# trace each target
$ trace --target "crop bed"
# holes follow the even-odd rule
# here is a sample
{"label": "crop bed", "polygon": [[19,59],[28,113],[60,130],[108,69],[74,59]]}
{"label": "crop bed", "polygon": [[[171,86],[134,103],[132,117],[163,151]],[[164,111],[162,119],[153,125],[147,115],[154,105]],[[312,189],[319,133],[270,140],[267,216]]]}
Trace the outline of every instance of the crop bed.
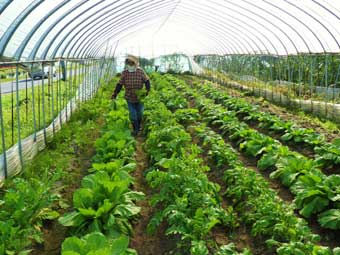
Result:
{"label": "crop bed", "polygon": [[[135,138],[131,135],[126,102],[122,96],[112,103],[109,99],[112,86],[107,87],[86,112],[91,117],[101,115],[100,125],[79,126],[76,133],[82,148],[90,144],[87,137],[95,130],[97,136],[92,136],[95,153],[79,160],[86,161],[78,175],[66,178],[64,171],[57,171],[58,175],[49,176],[47,185],[41,182],[27,183],[22,179],[8,186],[7,191],[0,202],[0,208],[5,209],[20,198],[14,194],[24,194],[20,203],[30,209],[35,218],[25,217],[26,223],[19,221],[19,211],[2,211],[0,225],[8,227],[0,229],[0,254],[101,254],[138,254],[142,255],[161,254],[226,255],[249,254],[268,255],[339,255],[340,207],[340,177],[337,173],[339,165],[338,140],[326,141],[322,135],[281,119],[277,116],[264,112],[241,98],[233,97],[217,85],[210,82],[199,82],[180,76],[152,74],[152,90],[145,101],[145,115],[142,135]],[[63,230],[53,251],[47,249],[52,242],[46,238],[46,225],[52,225]],[[41,200],[36,208],[26,206],[33,201],[24,199],[34,187]],[[56,192],[56,185],[63,187],[64,192]],[[58,147],[64,142],[60,141],[52,146]],[[67,132],[62,138],[67,142]],[[72,188],[67,187],[68,182],[72,183]],[[66,162],[63,167],[70,166]],[[17,231],[21,228],[26,232]]]}

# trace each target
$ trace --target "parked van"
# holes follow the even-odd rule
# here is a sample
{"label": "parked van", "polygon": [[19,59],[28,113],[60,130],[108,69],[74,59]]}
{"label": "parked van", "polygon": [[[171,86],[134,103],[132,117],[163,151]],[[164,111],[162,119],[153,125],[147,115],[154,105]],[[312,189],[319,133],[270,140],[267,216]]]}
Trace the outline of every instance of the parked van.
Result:
{"label": "parked van", "polygon": [[44,66],[43,70],[41,69],[41,65],[39,64],[37,65],[33,65],[33,67],[31,71],[29,73],[30,78],[33,79],[33,80],[38,78],[43,79],[48,78],[50,74],[49,75],[50,69],[52,69],[52,73],[53,77],[56,77],[56,71],[54,67],[55,66]]}

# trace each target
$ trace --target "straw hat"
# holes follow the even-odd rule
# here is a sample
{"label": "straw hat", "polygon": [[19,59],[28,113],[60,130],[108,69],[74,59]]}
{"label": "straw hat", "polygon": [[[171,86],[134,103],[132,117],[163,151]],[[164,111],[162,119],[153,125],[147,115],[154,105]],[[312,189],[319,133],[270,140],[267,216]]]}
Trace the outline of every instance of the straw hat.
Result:
{"label": "straw hat", "polygon": [[127,56],[125,61],[129,61],[128,60],[132,62],[133,62],[137,67],[139,63],[138,58],[132,55],[129,55]]}

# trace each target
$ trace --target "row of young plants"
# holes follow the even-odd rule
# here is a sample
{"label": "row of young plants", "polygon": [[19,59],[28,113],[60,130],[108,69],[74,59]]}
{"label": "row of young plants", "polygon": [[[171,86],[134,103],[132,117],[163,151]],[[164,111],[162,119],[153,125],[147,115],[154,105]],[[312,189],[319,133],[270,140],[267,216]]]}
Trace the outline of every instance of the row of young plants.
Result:
{"label": "row of young plants", "polygon": [[[237,154],[230,145],[226,144],[221,136],[206,126],[210,120],[202,121],[207,123],[197,124],[191,127],[199,138],[204,149],[208,151],[207,154],[211,161],[217,169],[222,168],[224,172],[224,180],[226,183],[226,195],[234,202],[234,207],[245,223],[251,226],[251,233],[255,236],[260,236],[265,240],[270,249],[276,247],[276,253],[281,254],[340,254],[340,249],[337,248],[332,251],[330,248],[320,246],[316,244],[320,239],[319,235],[314,235],[308,227],[306,221],[295,216],[293,206],[285,204],[274,191],[269,188],[267,182],[263,177],[252,170],[245,167],[239,159]],[[178,80],[171,76],[166,77],[175,84],[176,88],[181,90],[185,96],[194,100],[199,108],[206,108],[213,107],[214,103],[205,99],[190,89]],[[195,109],[182,110],[176,115],[180,121],[186,123],[199,120],[199,116]],[[176,94],[176,90],[168,90],[170,95]]]}
{"label": "row of young plants", "polygon": [[[156,191],[151,200],[151,204],[156,211],[149,223],[147,229],[149,233],[154,233],[157,228],[165,222],[166,226],[165,234],[174,238],[177,242],[176,254],[186,254],[201,255],[214,254],[218,255],[245,254],[251,254],[247,249],[240,253],[236,252],[234,243],[218,247],[212,236],[213,228],[219,226],[231,231],[237,226],[237,218],[232,207],[223,208],[218,193],[220,189],[219,185],[209,181],[205,172],[209,171],[208,167],[203,164],[203,160],[199,157],[200,151],[198,147],[192,144],[191,137],[176,120],[174,115],[163,102],[160,90],[161,84],[156,73],[153,77],[154,88],[158,91],[151,93],[145,103],[145,113],[144,132],[146,136],[144,148],[150,159],[150,167],[147,172],[146,179],[150,187]],[[167,101],[168,105],[175,108],[184,106],[185,102],[179,97],[172,97],[172,100]]]}
{"label": "row of young plants", "polygon": [[[66,255],[87,254],[116,255],[131,254],[138,254],[135,250],[128,248],[129,244],[129,237],[132,233],[132,228],[131,221],[137,217],[140,211],[140,207],[136,206],[135,201],[145,198],[143,193],[131,190],[131,187],[134,181],[130,174],[135,169],[136,165],[133,156],[135,149],[135,141],[130,133],[128,116],[124,99],[121,99],[117,102],[113,102],[112,109],[105,116],[106,123],[101,136],[95,143],[96,153],[94,157],[92,166],[89,170],[90,173],[82,179],[80,188],[75,191],[73,195],[73,209],[59,218],[59,223],[70,228],[68,232],[72,235],[63,241],[62,248],[62,254]],[[102,100],[107,100],[106,105],[111,104],[107,98]]]}
{"label": "row of young plants", "polygon": [[[215,104],[214,100],[203,98],[198,104],[199,109],[207,120],[212,124],[218,126],[223,135],[228,135],[229,139],[235,143],[243,153],[257,160],[257,165],[260,170],[267,170],[271,171],[270,177],[281,180],[282,184],[288,187],[295,196],[294,202],[301,215],[308,218],[317,213],[318,221],[322,227],[336,230],[340,229],[340,188],[339,190],[340,179],[340,175],[333,175],[327,176],[321,172],[317,163],[312,160],[307,158],[296,152],[290,151],[288,147],[281,145],[279,142],[248,127],[246,123],[239,121],[236,111],[227,109],[223,106],[219,104]],[[196,89],[209,97],[207,86],[196,85]],[[186,86],[185,82],[176,80],[177,86]]]}
{"label": "row of young plants", "polygon": [[241,119],[249,122],[253,122],[257,123],[259,128],[270,131],[277,135],[280,141],[287,144],[292,144],[300,146],[305,146],[314,152],[315,154],[316,163],[321,167],[327,169],[334,169],[340,166],[340,138],[335,139],[331,142],[326,142],[325,137],[310,128],[304,128],[298,127],[293,121],[286,121],[276,115],[266,112],[260,111],[259,107],[260,106],[248,103],[245,99],[228,95],[224,89],[223,93],[221,89],[218,85],[211,82],[207,82],[201,87],[203,93],[207,93],[209,97],[231,110],[235,111],[237,116]]}
{"label": "row of young plants", "polygon": [[[15,177],[6,179],[0,191],[0,254],[19,254],[21,255],[28,254],[44,243],[44,230],[46,224],[51,224],[60,216],[60,212],[66,209],[68,205],[64,193],[68,191],[69,186],[74,184],[77,181],[71,180],[75,176],[68,171],[70,167],[78,157],[78,152],[87,146],[90,142],[88,138],[84,139],[84,135],[92,136],[97,128],[101,125],[97,120],[103,107],[98,96],[82,105],[80,109],[75,112],[70,120],[48,145],[47,149],[40,153],[30,164],[26,164],[23,172],[19,175]],[[98,93],[107,93],[102,87]]]}

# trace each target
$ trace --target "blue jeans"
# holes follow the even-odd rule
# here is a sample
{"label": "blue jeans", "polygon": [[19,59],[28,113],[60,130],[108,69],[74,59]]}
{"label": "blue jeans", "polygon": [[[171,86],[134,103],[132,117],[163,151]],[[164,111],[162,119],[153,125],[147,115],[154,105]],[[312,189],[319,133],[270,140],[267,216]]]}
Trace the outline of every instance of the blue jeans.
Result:
{"label": "blue jeans", "polygon": [[140,130],[142,118],[143,116],[144,106],[143,104],[139,102],[137,103],[127,102],[129,111],[130,121],[132,122],[133,126],[135,132],[139,132],[137,131]]}

